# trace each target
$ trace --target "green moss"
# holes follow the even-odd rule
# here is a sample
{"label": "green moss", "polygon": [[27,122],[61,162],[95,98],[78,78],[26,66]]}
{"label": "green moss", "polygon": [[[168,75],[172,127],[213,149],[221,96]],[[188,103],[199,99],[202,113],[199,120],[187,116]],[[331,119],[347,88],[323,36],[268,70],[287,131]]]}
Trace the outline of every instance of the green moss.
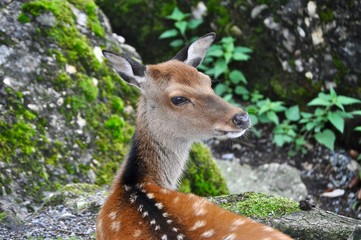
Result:
{"label": "green moss", "polygon": [[183,192],[192,192],[198,195],[203,196],[213,196],[225,194],[228,194],[228,190],[225,181],[222,176],[216,164],[211,155],[210,151],[204,144],[200,143],[195,143],[192,147],[186,173],[181,185],[180,184],[179,190]]}
{"label": "green moss", "polygon": [[94,85],[94,83],[93,79],[87,78],[87,76],[83,76],[79,76],[79,78],[83,80],[79,83],[79,85],[82,90],[84,95],[87,102],[93,102],[97,97],[99,92],[98,88]]}
{"label": "green moss", "polygon": [[321,21],[326,23],[330,22],[334,20],[334,14],[333,10],[328,8],[325,8],[319,11],[319,16]]}
{"label": "green moss", "polygon": [[4,222],[6,217],[6,213],[4,212],[0,212],[0,223]]}
{"label": "green moss", "polygon": [[98,8],[95,4],[93,0],[70,0],[69,2],[73,3],[77,8],[83,11],[87,14],[87,22],[88,26],[92,31],[96,35],[100,37],[104,37],[105,33],[99,21],[97,14]]}
{"label": "green moss", "polygon": [[26,23],[30,22],[30,18],[26,15],[23,13],[21,13],[18,17],[18,21],[22,23]]}
{"label": "green moss", "polygon": [[276,217],[281,216],[300,211],[298,203],[292,200],[282,197],[274,196],[261,193],[245,193],[238,195],[233,195],[211,198],[211,200],[218,204],[223,208],[233,212],[255,218],[261,218]]}

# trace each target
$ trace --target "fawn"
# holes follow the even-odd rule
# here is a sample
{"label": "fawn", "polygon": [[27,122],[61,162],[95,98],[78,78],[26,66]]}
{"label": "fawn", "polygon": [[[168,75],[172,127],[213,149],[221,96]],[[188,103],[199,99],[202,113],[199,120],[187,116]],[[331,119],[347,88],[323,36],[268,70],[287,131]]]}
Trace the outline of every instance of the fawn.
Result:
{"label": "fawn", "polygon": [[104,56],[108,59],[118,73],[125,81],[141,90],[141,95],[138,107],[136,127],[130,151],[113,183],[110,194],[99,214],[96,227],[96,235],[98,240],[129,239],[159,240],[206,239],[234,240],[239,239],[285,240],[291,238],[276,230],[247,218],[222,209],[203,198],[190,194],[184,194],[176,191],[178,181],[182,174],[192,142],[213,137],[222,136],[233,138],[239,137],[246,131],[250,124],[249,116],[246,112],[231,105],[215,94],[211,87],[211,81],[209,77],[197,71],[196,67],[201,63],[215,37],[215,33],[209,33],[198,39],[189,46],[182,49],[173,59],[163,63],[145,66],[130,58],[117,55],[108,51],[103,51]]}

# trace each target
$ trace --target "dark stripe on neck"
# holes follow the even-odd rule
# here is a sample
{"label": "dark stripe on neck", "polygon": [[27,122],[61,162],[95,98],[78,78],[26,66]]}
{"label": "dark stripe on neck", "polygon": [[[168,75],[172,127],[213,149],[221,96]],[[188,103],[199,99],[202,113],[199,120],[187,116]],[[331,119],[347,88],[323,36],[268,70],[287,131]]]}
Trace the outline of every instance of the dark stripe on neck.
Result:
{"label": "dark stripe on neck", "polygon": [[122,184],[132,186],[138,184],[144,177],[144,170],[142,166],[142,160],[140,159],[137,140],[136,139],[136,132],[133,136],[130,151],[128,155],[128,159],[126,161],[126,165],[122,176],[121,179]]}
{"label": "dark stripe on neck", "polygon": [[123,196],[125,197],[124,201],[128,201],[136,212],[141,216],[142,220],[149,229],[149,230],[155,238],[160,239],[164,236],[166,236],[168,240],[175,240],[179,239],[186,240],[186,237],[181,233],[184,233],[184,229],[177,221],[176,217],[168,214],[165,208],[162,203],[156,201],[153,197],[151,199],[147,194],[149,193],[139,184],[128,189]]}

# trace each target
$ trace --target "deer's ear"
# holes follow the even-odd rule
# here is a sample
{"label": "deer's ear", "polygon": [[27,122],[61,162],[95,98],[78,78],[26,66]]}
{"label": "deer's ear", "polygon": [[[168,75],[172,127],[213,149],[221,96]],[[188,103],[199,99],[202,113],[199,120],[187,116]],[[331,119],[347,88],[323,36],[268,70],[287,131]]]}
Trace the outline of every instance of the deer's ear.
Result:
{"label": "deer's ear", "polygon": [[175,55],[173,59],[181,61],[185,63],[194,67],[195,67],[199,66],[202,62],[209,48],[213,42],[215,38],[216,34],[212,32],[205,35],[201,37],[188,46],[182,49]]}
{"label": "deer's ear", "polygon": [[116,71],[128,84],[133,85],[141,89],[141,84],[144,82],[145,78],[145,73],[146,67],[140,63],[126,56],[120,56],[112,52],[105,50],[103,50],[103,55],[109,60],[113,67]]}

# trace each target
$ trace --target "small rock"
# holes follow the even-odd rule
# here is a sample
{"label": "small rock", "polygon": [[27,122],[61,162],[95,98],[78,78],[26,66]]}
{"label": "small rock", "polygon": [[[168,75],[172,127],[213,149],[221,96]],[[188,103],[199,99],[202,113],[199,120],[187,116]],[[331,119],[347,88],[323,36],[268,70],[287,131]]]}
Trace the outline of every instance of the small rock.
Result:
{"label": "small rock", "polygon": [[340,189],[336,189],[330,192],[326,192],[321,194],[321,196],[325,197],[334,198],[339,197],[344,195],[345,191],[346,190]]}
{"label": "small rock", "polygon": [[269,8],[268,7],[266,4],[262,4],[260,5],[259,5],[253,8],[251,12],[251,18],[254,19],[264,10]]}
{"label": "small rock", "polygon": [[234,154],[232,153],[225,153],[227,154],[223,154],[221,157],[221,158],[226,160],[230,160],[234,158]]}
{"label": "small rock", "polygon": [[77,71],[75,67],[71,65],[66,64],[66,72],[70,74],[75,74]]}

